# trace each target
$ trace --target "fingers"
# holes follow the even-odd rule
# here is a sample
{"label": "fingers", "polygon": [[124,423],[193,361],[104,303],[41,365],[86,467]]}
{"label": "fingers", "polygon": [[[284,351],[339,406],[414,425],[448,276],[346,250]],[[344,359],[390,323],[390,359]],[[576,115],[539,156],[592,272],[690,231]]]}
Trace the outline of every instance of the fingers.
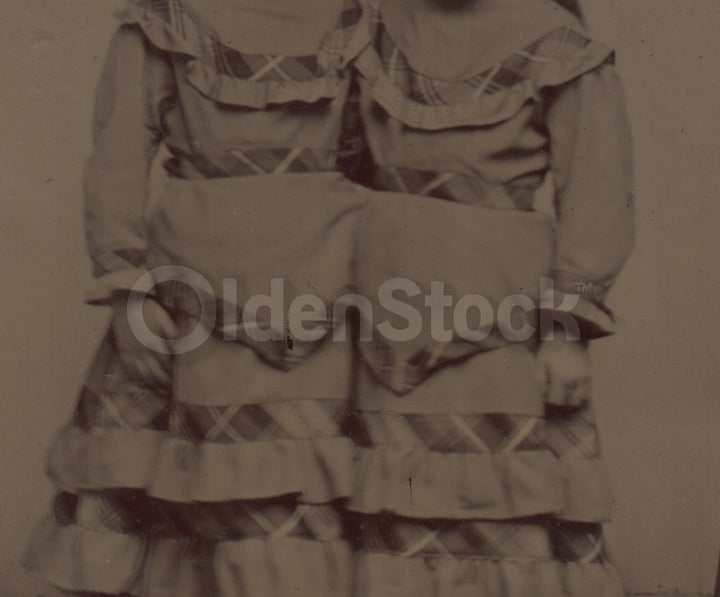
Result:
{"label": "fingers", "polygon": [[540,348],[537,355],[537,364],[542,376],[545,400],[548,404],[561,407],[577,408],[583,406],[589,402],[591,395],[591,367],[589,357],[586,349],[575,345],[566,346],[543,344]]}
{"label": "fingers", "polygon": [[578,408],[588,403],[590,397],[591,381],[589,377],[565,378],[553,375],[550,371],[548,375],[545,398],[546,403],[557,406]]}

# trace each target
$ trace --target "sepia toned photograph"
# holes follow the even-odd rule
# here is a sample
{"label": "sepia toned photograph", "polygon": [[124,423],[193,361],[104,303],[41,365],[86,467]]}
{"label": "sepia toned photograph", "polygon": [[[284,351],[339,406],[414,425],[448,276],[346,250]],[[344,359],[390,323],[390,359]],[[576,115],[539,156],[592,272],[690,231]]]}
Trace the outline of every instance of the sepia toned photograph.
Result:
{"label": "sepia toned photograph", "polygon": [[716,172],[720,158],[720,4],[709,0],[5,0],[2,12],[0,118],[2,314],[0,472],[0,597],[720,597],[720,272]]}

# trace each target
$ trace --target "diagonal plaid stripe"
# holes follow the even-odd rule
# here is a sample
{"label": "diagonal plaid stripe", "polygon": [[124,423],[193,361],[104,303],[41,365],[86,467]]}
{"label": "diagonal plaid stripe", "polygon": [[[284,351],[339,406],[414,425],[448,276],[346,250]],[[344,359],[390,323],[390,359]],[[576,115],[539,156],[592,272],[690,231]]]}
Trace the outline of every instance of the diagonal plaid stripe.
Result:
{"label": "diagonal plaid stripe", "polygon": [[120,408],[113,402],[112,398],[106,395],[100,395],[99,399],[103,409],[108,416],[108,417],[112,422],[111,426],[114,426],[126,429],[132,428],[123,416]]}
{"label": "diagonal plaid stripe", "polygon": [[105,392],[97,393],[86,386],[82,391],[76,407],[74,418],[74,423],[82,429],[101,428],[149,429],[163,430],[167,429],[170,406],[170,402],[166,399],[147,391],[128,388],[128,392]]}
{"label": "diagonal plaid stripe", "polygon": [[287,434],[288,437],[297,438],[312,438],[341,435],[340,421],[344,418],[345,406],[342,401],[327,401],[304,400],[266,404],[266,410]]}
{"label": "diagonal plaid stripe", "polygon": [[463,415],[453,414],[404,414],[380,412],[364,412],[361,416],[361,430],[357,438],[358,444],[368,446],[386,446],[398,448],[422,449],[443,453],[491,453],[515,451],[541,450],[546,449],[542,421],[539,417],[498,414]]}
{"label": "diagonal plaid stripe", "polygon": [[440,172],[401,167],[385,166],[378,168],[375,173],[373,189],[409,193],[438,198],[464,204],[499,209],[532,210],[534,197],[533,187],[529,185],[501,185],[488,182],[477,176],[471,176],[448,172]]}
{"label": "diagonal plaid stripe", "polygon": [[342,519],[337,509],[329,506],[313,506],[305,509],[304,512],[303,522],[311,535],[319,540],[326,541],[332,540],[338,538],[341,532]]}
{"label": "diagonal plaid stripe", "polygon": [[[259,57],[265,60],[265,64],[260,67],[253,75],[250,79],[255,81],[276,80],[283,80],[288,81],[293,79],[284,71],[281,65],[286,59],[286,57],[281,55],[263,55]],[[312,78],[313,73],[310,73],[306,78]]]}
{"label": "diagonal plaid stripe", "polygon": [[557,457],[568,457],[592,459],[600,456],[599,438],[592,408],[588,405],[579,410],[551,412],[546,415],[546,432],[548,447]]}
{"label": "diagonal plaid stripe", "polygon": [[233,501],[213,503],[173,503],[152,498],[139,491],[115,490],[102,492],[83,493],[78,496],[62,492],[54,498],[54,517],[60,524],[75,524],[95,530],[137,534],[190,535],[200,538],[216,540],[229,540],[252,537],[280,538],[294,536],[303,537],[323,541],[333,541],[343,536],[344,530],[341,517],[336,507],[329,504],[317,505],[299,504],[292,500],[280,500]]}
{"label": "diagonal plaid stripe", "polygon": [[541,522],[479,521],[459,521],[412,519],[386,514],[364,517],[361,527],[363,549],[370,551],[390,552],[403,557],[453,556],[467,558],[493,558],[548,559],[552,553],[550,541],[545,524]]}
{"label": "diagonal plaid stripe", "polygon": [[278,403],[208,407],[178,403],[173,412],[169,430],[175,436],[195,442],[228,443],[238,443],[248,441],[267,441],[281,439],[313,439],[323,437],[333,437],[341,435],[341,425],[345,415],[345,404],[341,401],[325,400],[319,401],[305,400]]}
{"label": "diagonal plaid stripe", "polygon": [[244,441],[244,438],[239,434],[231,423],[233,419],[240,409],[239,406],[223,407],[208,407],[207,412],[212,422],[210,428],[205,431],[205,435],[201,441],[206,442],[215,442],[220,441],[220,438],[225,438],[229,441],[238,443]]}
{"label": "diagonal plaid stripe", "polygon": [[291,164],[295,162],[300,155],[305,149],[297,147],[292,149],[276,168],[271,172],[274,174],[278,174],[286,172],[289,168]]}
{"label": "diagonal plaid stripe", "polygon": [[303,147],[284,148],[234,149],[221,153],[192,154],[174,150],[175,157],[166,163],[165,167],[171,175],[181,178],[188,178],[187,168],[207,178],[276,174],[286,172],[319,172],[335,170],[338,153],[337,149],[314,149]]}
{"label": "diagonal plaid stripe", "polygon": [[258,81],[305,81],[323,76],[328,72],[341,66],[343,52],[362,16],[362,11],[357,0],[347,0],[335,28],[327,37],[318,54],[296,57],[277,55],[245,54],[221,42],[212,34],[204,29],[186,8],[180,0],[151,0],[145,4],[169,27],[182,38],[188,49],[189,53],[220,74],[227,76]]}
{"label": "diagonal plaid stripe", "polygon": [[133,534],[169,534],[177,531],[176,527],[168,514],[168,510],[159,501],[147,497],[141,492],[133,491],[113,490],[100,493],[83,493],[76,497],[75,509],[73,522],[84,527],[102,531],[112,531]]}
{"label": "diagonal plaid stripe", "polygon": [[89,494],[80,496],[77,507],[76,518],[78,524],[85,527],[107,529],[123,532],[133,532],[135,525],[132,516],[128,517],[123,505],[119,500],[100,494]]}
{"label": "diagonal plaid stripe", "polygon": [[450,419],[455,429],[455,432],[460,435],[454,437],[463,443],[466,442],[480,452],[490,452],[491,448],[490,447],[483,438],[481,433],[479,433],[464,420],[464,418],[457,415],[451,415]]}
{"label": "diagonal plaid stripe", "polygon": [[299,536],[324,541],[335,540],[343,535],[343,527],[341,518],[336,508],[331,505],[320,505],[298,504],[293,501],[267,500],[263,501],[238,501],[214,503],[176,504],[170,505],[174,517],[182,521],[178,526],[186,525],[192,534],[216,540],[222,540],[255,537],[282,538],[292,536]]}
{"label": "diagonal plaid stripe", "polygon": [[551,527],[550,533],[555,557],[563,561],[579,561],[585,563],[602,562],[606,557],[604,542],[601,525],[593,523],[578,523],[562,521],[555,521]]}
{"label": "diagonal plaid stripe", "polygon": [[[471,351],[466,343],[458,342],[431,342],[415,347],[414,352],[400,350],[378,335],[359,346],[363,359],[370,368],[379,381],[399,394],[404,394],[415,388],[432,374],[439,366],[467,356]],[[500,334],[496,328],[492,328],[489,335],[484,341],[485,350],[504,345],[508,342]]]}
{"label": "diagonal plaid stripe", "polygon": [[491,94],[510,88],[526,80],[537,80],[555,61],[564,59],[579,49],[585,49],[592,41],[580,33],[565,27],[555,29],[539,40],[515,53],[502,62],[483,72],[464,80],[446,81],[433,78],[414,71],[406,58],[395,44],[383,24],[378,24],[374,45],[388,77],[411,98],[418,102],[429,105],[448,105]]}
{"label": "diagonal plaid stripe", "polygon": [[318,55],[318,62],[323,66],[324,70],[337,69],[342,67],[344,53],[362,19],[363,11],[358,0],[346,0],[335,29],[328,34]]}
{"label": "diagonal plaid stripe", "polygon": [[412,557],[421,553],[427,553],[432,550],[441,555],[449,555],[451,553],[445,545],[440,537],[440,529],[427,532],[422,536],[409,544],[409,545],[401,554],[402,557]]}
{"label": "diagonal plaid stripe", "polygon": [[129,266],[135,268],[142,266],[145,261],[146,252],[141,249],[127,248],[125,249],[117,249],[112,251],[101,253],[94,258],[94,276],[100,276],[115,271],[127,268]]}
{"label": "diagonal plaid stripe", "polygon": [[[423,448],[428,449],[427,438],[423,436],[417,431],[413,427],[407,418],[400,416],[387,416],[378,418],[384,431],[383,436],[396,447],[409,447],[413,449],[418,449]],[[378,437],[375,433],[373,437]]]}

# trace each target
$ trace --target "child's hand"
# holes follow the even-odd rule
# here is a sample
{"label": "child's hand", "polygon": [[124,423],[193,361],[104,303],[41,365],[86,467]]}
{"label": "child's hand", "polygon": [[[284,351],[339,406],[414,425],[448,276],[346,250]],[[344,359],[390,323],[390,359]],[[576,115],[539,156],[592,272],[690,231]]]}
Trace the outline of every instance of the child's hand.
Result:
{"label": "child's hand", "polygon": [[[172,360],[171,355],[159,353],[141,342],[131,328],[128,318],[127,295],[118,295],[114,300],[112,305],[113,309],[112,326],[121,362],[128,375],[135,381],[162,395],[168,395],[172,382]],[[154,300],[147,298],[143,304],[143,316],[145,324],[150,331],[160,337],[166,339],[177,338],[179,334],[176,325],[166,310]]]}
{"label": "child's hand", "polygon": [[580,407],[590,400],[591,370],[590,360],[586,345],[582,342],[566,340],[560,333],[553,340],[542,340],[536,357],[539,373],[545,387],[545,402],[554,405],[568,407]]}

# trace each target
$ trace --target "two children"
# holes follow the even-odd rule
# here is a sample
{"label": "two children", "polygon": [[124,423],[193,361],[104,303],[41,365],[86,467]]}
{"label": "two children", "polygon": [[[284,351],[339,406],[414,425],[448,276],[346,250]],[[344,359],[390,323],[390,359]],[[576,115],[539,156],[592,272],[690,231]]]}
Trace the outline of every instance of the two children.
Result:
{"label": "two children", "polygon": [[[388,596],[617,597],[623,590],[603,548],[600,524],[609,517],[610,500],[589,399],[587,340],[612,332],[612,317],[602,302],[631,248],[630,151],[621,93],[610,50],[590,38],[575,15],[551,0],[392,0],[361,5],[354,0],[244,1],[131,0],[110,48],[96,98],[95,149],[86,171],[88,245],[98,275],[89,300],[113,306],[113,322],[84,386],[74,418],[52,445],[48,469],[58,488],[52,515],[30,539],[27,569],[66,591],[147,597]],[[439,341],[427,316],[411,338],[361,335],[368,311],[399,329],[408,324],[376,297],[383,282],[401,276],[418,288],[405,298],[422,314],[438,280],[453,305],[481,295],[494,308],[507,296],[522,295],[540,309],[515,308],[509,315],[512,329],[541,328],[541,332],[513,342],[496,325],[475,336],[459,333],[451,321],[440,322],[449,332]],[[282,279],[288,298],[313,294],[326,314],[349,292],[369,299],[350,342],[333,342],[329,333],[300,341],[261,309],[253,322],[238,316],[247,300],[267,292],[273,280]],[[180,280],[158,283],[145,303],[144,321],[154,333],[171,341],[196,329],[208,304],[216,311],[207,340],[199,349],[170,356],[151,350],[134,334],[126,309],[139,277],[168,266],[198,273],[207,286],[191,288]],[[357,107],[371,171],[355,185],[338,170],[343,124]],[[168,179],[156,205],[147,210],[149,167],[161,143],[169,149]],[[555,184],[556,220],[534,208],[534,195],[549,173]],[[578,342],[538,325],[542,320],[568,322],[568,314],[583,338]],[[326,332],[346,323],[328,316],[320,321]],[[468,307],[466,325],[479,328]],[[266,342],[258,330],[277,333]],[[540,292],[540,278],[554,281]]]}

